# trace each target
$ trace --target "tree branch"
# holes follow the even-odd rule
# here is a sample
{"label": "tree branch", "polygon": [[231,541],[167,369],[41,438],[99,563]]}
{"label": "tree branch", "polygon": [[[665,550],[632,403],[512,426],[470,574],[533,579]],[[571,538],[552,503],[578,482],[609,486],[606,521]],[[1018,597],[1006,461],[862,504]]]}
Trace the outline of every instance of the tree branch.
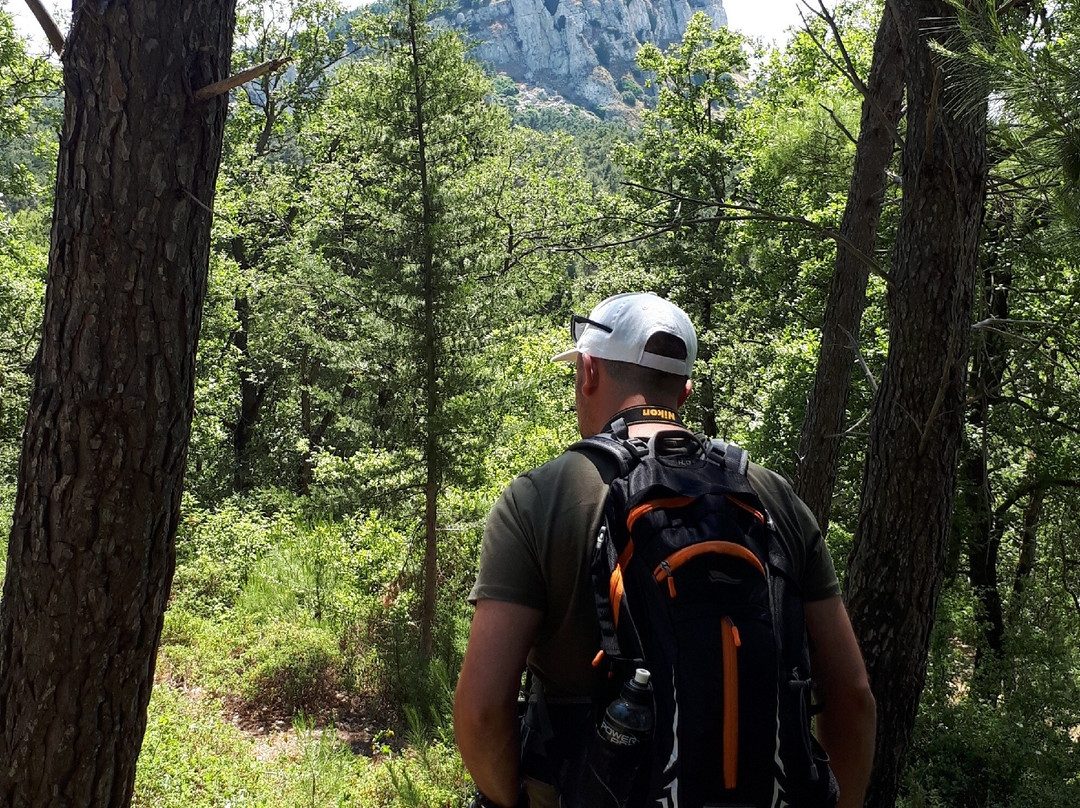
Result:
{"label": "tree branch", "polygon": [[292,57],[287,57],[268,61],[245,70],[230,77],[203,87],[194,93],[195,100],[204,101],[227,92],[269,72],[278,70],[286,64],[292,61]]}
{"label": "tree branch", "polygon": [[1027,481],[1015,488],[994,511],[995,520],[1002,520],[1006,514],[1019,500],[1032,493],[1040,491],[1046,491],[1052,488],[1080,488],[1080,479],[1048,477],[1039,477]]}
{"label": "tree branch", "polygon": [[999,399],[1000,403],[1011,404],[1034,415],[1036,420],[1059,428],[1072,433],[1080,435],[1080,428],[1049,415],[1020,398],[1016,396],[1007,397],[1003,396]]}
{"label": "tree branch", "polygon": [[665,232],[685,224],[710,222],[719,218],[725,221],[765,221],[784,224],[792,224],[809,229],[831,239],[854,255],[871,273],[878,276],[891,286],[891,278],[878,262],[861,250],[840,232],[802,217],[776,213],[745,203],[730,203],[701,200],[661,189],[652,188],[634,183],[621,183],[625,186],[665,196],[671,199],[706,207],[715,207],[722,210],[745,212],[749,216],[701,217],[673,222],[656,233]]}
{"label": "tree branch", "polygon": [[61,55],[63,51],[65,40],[58,27],[40,0],[26,0],[28,6],[43,29],[45,34],[57,55]]}
{"label": "tree branch", "polygon": [[[871,104],[883,123],[888,129],[893,141],[899,149],[903,150],[903,141],[896,127],[888,119],[875,96],[866,84],[859,76],[853,61],[844,43],[834,16],[827,8],[822,0],[818,0],[818,9],[812,8],[807,0],[801,0],[802,4],[811,13],[825,22],[833,34],[844,60],[843,65],[829,52],[824,43],[815,35],[803,11],[799,8],[799,13],[803,23],[803,29],[826,59],[845,77],[867,102]],[[882,14],[890,13],[887,2]]]}
{"label": "tree branch", "polygon": [[812,31],[801,9],[799,11],[806,31],[822,53],[853,85],[863,97],[869,97],[869,89],[859,76],[855,65],[844,43],[833,13],[827,8],[822,0],[818,0],[818,9],[812,8],[807,0],[802,0],[802,5],[806,7],[809,11],[827,24],[833,35],[844,61],[843,66],[827,51],[823,42],[819,41]]}
{"label": "tree branch", "polygon": [[841,329],[847,337],[860,365],[866,376],[873,392],[877,393],[879,385],[869,368],[862,353],[861,348],[854,335],[842,326]]}
{"label": "tree branch", "polygon": [[833,121],[853,145],[857,145],[857,140],[838,117],[833,109],[819,102],[819,107],[828,112]]}

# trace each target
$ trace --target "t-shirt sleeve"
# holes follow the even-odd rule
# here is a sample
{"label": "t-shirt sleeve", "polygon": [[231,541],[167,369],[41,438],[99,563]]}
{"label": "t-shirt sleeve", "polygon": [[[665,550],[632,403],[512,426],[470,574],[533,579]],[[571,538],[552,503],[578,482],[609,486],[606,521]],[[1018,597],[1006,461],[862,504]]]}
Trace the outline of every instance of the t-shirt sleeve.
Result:
{"label": "t-shirt sleeve", "polygon": [[842,594],[830,553],[814,516],[806,504],[796,496],[790,485],[776,473],[752,463],[750,480],[773,519],[779,539],[785,546],[792,561],[799,586],[805,601],[821,600]]}
{"label": "t-shirt sleeve", "polygon": [[808,523],[805,535],[808,539],[805,559],[800,582],[804,600],[809,601],[821,600],[841,594],[841,589],[830,553],[814,517],[802,500],[795,499],[803,513],[800,521]]}
{"label": "t-shirt sleeve", "polygon": [[535,539],[530,521],[521,515],[531,510],[530,505],[538,496],[531,480],[523,476],[514,480],[504,491],[489,514],[485,527],[480,556],[478,575],[468,598],[471,604],[484,598],[523,605],[542,610],[546,608],[546,591]]}

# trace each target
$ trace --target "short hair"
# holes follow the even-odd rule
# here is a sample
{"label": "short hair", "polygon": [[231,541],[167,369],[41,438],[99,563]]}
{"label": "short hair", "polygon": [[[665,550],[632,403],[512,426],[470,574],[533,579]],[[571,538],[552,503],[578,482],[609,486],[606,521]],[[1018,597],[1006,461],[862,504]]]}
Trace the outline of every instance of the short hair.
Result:
{"label": "short hair", "polygon": [[[609,376],[621,390],[627,393],[638,393],[657,396],[661,400],[656,403],[663,403],[668,400],[677,400],[684,389],[688,377],[658,370],[627,362],[599,359],[606,368]],[[687,355],[687,349],[683,339],[663,331],[652,334],[644,347],[646,352],[685,361]]]}

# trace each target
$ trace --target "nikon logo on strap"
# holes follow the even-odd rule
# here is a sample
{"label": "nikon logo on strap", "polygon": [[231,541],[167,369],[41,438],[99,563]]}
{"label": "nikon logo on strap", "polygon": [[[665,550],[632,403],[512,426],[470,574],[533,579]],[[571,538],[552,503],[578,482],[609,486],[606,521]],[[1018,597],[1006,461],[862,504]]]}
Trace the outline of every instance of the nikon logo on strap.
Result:
{"label": "nikon logo on strap", "polygon": [[684,426],[676,411],[659,405],[637,405],[623,410],[616,414],[608,423],[604,431],[611,431],[612,425],[621,420],[627,426],[638,423],[660,422],[674,424],[678,426]]}
{"label": "nikon logo on strap", "polygon": [[645,407],[641,409],[641,415],[645,418],[656,418],[676,423],[678,419],[676,413],[666,408]]}

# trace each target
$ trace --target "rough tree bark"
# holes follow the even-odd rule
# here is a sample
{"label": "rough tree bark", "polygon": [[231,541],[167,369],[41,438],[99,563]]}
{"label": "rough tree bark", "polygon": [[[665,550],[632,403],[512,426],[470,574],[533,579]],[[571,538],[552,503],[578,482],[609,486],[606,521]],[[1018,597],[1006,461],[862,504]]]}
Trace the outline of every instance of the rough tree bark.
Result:
{"label": "rough tree bark", "polygon": [[[829,523],[838,460],[846,422],[848,398],[865,302],[869,270],[855,253],[839,245],[825,311],[815,378],[801,432],[795,488],[799,496],[810,508],[824,533]],[[885,193],[886,171],[892,159],[897,125],[901,116],[904,85],[902,49],[891,2],[886,4],[880,21],[863,104],[853,172],[840,231],[864,256],[873,254]]]}
{"label": "rough tree bark", "polygon": [[114,0],[108,3],[77,2],[64,56],[65,114],[61,138],[43,332],[24,440],[0,617],[0,806],[126,807],[131,800],[136,760],[144,732],[158,643],[174,565],[174,542],[192,413],[194,357],[206,284],[210,222],[226,109],[226,96],[195,102],[191,92],[225,76],[230,62],[235,0]]}
{"label": "rough tree bark", "polygon": [[939,598],[953,506],[963,422],[971,318],[986,181],[986,94],[951,82],[927,42],[944,34],[956,12],[942,0],[897,0],[896,17],[903,46],[908,105],[906,142],[903,154],[903,205],[892,261],[888,306],[890,337],[888,358],[872,410],[860,514],[847,580],[849,613],[865,656],[878,708],[875,772],[866,803],[873,808],[893,807],[924,681],[932,626]]}

